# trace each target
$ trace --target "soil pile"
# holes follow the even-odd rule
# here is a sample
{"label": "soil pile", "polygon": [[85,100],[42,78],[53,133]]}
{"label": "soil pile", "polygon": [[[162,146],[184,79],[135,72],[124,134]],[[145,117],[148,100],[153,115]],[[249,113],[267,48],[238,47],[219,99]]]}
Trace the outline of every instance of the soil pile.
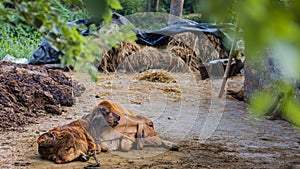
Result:
{"label": "soil pile", "polygon": [[64,75],[61,71],[57,70],[47,69],[43,66],[23,65],[4,62],[0,61],[0,117],[1,122],[0,126],[0,130],[4,131],[7,130],[14,130],[14,127],[21,127],[27,124],[35,123],[35,119],[47,113],[60,115],[62,111],[60,106],[71,106],[74,104],[73,91],[78,97],[85,88],[78,84],[74,85],[73,89],[73,84],[70,78]]}

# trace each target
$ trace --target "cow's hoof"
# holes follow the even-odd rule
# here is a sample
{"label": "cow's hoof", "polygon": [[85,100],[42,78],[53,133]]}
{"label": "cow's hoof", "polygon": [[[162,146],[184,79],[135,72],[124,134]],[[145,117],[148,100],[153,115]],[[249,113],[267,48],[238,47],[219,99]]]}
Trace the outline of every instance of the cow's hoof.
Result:
{"label": "cow's hoof", "polygon": [[172,151],[179,151],[179,147],[175,144],[173,144],[170,149]]}
{"label": "cow's hoof", "polygon": [[80,156],[79,157],[79,161],[85,162],[89,161],[90,156],[88,155],[82,155]]}

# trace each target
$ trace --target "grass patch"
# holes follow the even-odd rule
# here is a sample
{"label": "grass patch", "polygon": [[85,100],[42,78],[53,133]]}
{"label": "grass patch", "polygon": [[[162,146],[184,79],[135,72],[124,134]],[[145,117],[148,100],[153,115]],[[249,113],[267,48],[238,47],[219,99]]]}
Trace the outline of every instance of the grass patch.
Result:
{"label": "grass patch", "polygon": [[4,37],[3,35],[0,41],[0,58],[2,59],[6,55],[8,54],[13,56],[17,58],[26,58],[29,60],[30,57],[36,49],[41,41],[42,41],[43,37],[42,37],[36,32],[33,33],[30,37],[19,35],[9,34],[8,32],[4,32]]}

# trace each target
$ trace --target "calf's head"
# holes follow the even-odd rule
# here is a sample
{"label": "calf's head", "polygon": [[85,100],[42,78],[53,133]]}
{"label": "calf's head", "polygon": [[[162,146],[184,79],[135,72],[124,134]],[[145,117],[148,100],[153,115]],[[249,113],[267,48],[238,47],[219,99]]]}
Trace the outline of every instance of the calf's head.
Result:
{"label": "calf's head", "polygon": [[[50,131],[41,135],[38,139],[37,141],[38,145],[38,151],[40,155],[42,158],[54,161],[57,163],[64,163],[69,162],[79,157],[78,150],[79,147],[78,144],[82,145],[85,142],[80,142],[80,140],[75,139],[73,134],[69,131],[65,130],[61,130],[59,131]],[[85,149],[84,149],[80,151],[85,151]]]}
{"label": "calf's head", "polygon": [[42,158],[46,159],[55,160],[53,159],[56,153],[56,147],[55,149],[56,140],[56,136],[52,133],[44,133],[39,137],[37,141],[38,145],[38,152]]}

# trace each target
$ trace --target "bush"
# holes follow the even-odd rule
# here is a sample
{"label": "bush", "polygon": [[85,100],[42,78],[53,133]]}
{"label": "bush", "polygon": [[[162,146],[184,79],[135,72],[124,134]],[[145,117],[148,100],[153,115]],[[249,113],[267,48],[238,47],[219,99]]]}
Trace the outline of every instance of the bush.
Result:
{"label": "bush", "polygon": [[[23,24],[19,22],[19,16],[14,16],[11,20],[15,21],[14,25],[7,23],[2,24],[0,28],[0,32],[2,33],[0,41],[0,59],[1,59],[8,54],[13,56],[17,58],[25,58],[29,59],[43,38],[35,29],[29,26]],[[79,19],[90,18],[86,11],[74,6],[65,7],[59,0],[54,0],[55,3],[59,12],[62,16],[64,20],[69,21],[73,21]]]}
{"label": "bush", "polygon": [[3,24],[0,28],[1,33],[2,32],[0,43],[0,58],[2,59],[5,55],[9,54],[17,58],[25,58],[29,59],[29,58],[37,47],[40,42],[42,39],[38,32],[27,26],[20,25],[14,26],[11,25],[6,23],[7,24]]}

